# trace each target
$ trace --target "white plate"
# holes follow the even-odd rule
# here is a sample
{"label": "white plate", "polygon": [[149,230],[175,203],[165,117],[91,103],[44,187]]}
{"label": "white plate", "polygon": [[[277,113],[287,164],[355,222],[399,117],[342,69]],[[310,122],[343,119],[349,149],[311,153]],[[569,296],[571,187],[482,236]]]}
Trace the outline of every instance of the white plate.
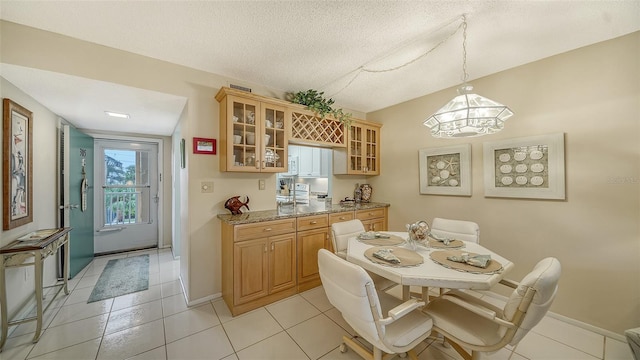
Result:
{"label": "white plate", "polygon": [[511,158],[510,154],[504,153],[500,155],[499,158],[500,161],[505,162],[509,161]]}
{"label": "white plate", "polygon": [[523,164],[518,164],[515,168],[516,172],[521,173],[523,173],[527,171],[527,165]]}
{"label": "white plate", "polygon": [[539,176],[533,176],[531,179],[531,184],[538,186],[542,185],[544,181],[543,177]]}
{"label": "white plate", "polygon": [[526,176],[517,176],[515,182],[520,185],[524,185],[526,184],[528,180]]}
{"label": "white plate", "polygon": [[531,171],[535,172],[536,173],[542,172],[544,169],[544,165],[540,163],[536,163],[531,165]]}
{"label": "white plate", "polygon": [[538,160],[542,158],[543,157],[543,153],[542,152],[538,150],[533,150],[535,151],[531,151],[530,155],[529,155],[531,159],[536,160]]}
{"label": "white plate", "polygon": [[507,164],[503,165],[501,165],[500,168],[501,173],[506,174],[510,173],[512,170],[512,166]]}
{"label": "white plate", "polygon": [[514,155],[514,159],[518,161],[521,161],[525,159],[526,157],[526,153],[524,152],[516,152]]}
{"label": "white plate", "polygon": [[503,185],[507,185],[507,186],[512,184],[513,182],[513,178],[509,176],[504,176],[506,177],[502,177],[501,181]]}

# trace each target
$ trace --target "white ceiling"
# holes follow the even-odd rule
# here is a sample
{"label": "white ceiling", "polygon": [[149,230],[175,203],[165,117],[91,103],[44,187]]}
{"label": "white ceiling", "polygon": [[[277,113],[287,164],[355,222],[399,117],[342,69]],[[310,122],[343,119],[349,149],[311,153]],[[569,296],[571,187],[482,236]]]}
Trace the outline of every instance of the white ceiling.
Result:
{"label": "white ceiling", "polygon": [[[422,58],[399,70],[382,73],[361,73],[352,81],[358,68],[385,69],[404,64],[429,50],[455,32],[462,14],[466,14],[468,24],[467,57],[470,80],[591,44],[640,30],[640,1],[512,1],[504,0],[458,1],[95,1],[0,1],[0,18],[10,21],[237,79],[239,83],[258,84],[285,92],[293,92],[310,88],[319,89],[335,99],[338,106],[364,112],[369,112],[454,86],[461,82],[462,34],[459,30],[441,46]],[[64,86],[66,76],[58,77],[59,87],[48,89],[47,83],[40,84],[40,97],[36,99],[56,112],[77,106],[70,90],[54,99],[54,93]],[[20,87],[32,73],[2,66],[2,76]],[[91,86],[87,83],[85,89],[101,92],[118,92],[118,85],[102,83]],[[126,111],[125,104],[95,104],[95,111],[104,112],[105,106]],[[65,115],[58,113],[73,122],[80,114],[67,109]],[[169,111],[156,102],[158,112]],[[70,76],[68,81],[82,81]],[[92,104],[89,97],[86,108]]]}

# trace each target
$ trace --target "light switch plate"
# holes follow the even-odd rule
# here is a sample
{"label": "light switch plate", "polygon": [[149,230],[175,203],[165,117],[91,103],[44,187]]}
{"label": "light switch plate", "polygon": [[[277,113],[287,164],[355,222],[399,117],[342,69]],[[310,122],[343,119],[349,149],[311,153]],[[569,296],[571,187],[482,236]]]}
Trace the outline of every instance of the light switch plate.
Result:
{"label": "light switch plate", "polygon": [[265,190],[265,180],[259,180],[259,190]]}
{"label": "light switch plate", "polygon": [[205,181],[201,182],[201,192],[204,193],[213,193],[213,187],[214,185],[212,181]]}

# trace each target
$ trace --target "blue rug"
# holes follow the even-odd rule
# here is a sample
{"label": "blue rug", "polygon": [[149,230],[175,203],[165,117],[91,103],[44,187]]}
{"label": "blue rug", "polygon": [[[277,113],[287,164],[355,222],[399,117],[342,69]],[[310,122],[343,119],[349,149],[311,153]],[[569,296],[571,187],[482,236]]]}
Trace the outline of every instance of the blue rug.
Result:
{"label": "blue rug", "polygon": [[149,289],[149,255],[145,255],[109,260],[98,280],[87,302],[88,303]]}

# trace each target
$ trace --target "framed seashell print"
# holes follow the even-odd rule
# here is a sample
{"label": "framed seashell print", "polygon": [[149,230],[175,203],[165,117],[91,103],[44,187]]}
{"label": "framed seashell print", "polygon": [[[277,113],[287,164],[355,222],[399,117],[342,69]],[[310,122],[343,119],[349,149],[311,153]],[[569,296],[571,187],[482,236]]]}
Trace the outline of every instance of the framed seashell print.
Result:
{"label": "framed seashell print", "polygon": [[[565,200],[565,194],[564,133],[554,133],[556,134],[543,135],[488,142],[483,143],[485,197],[504,197]],[[504,172],[506,168],[515,170],[514,171]]]}
{"label": "framed seashell print", "polygon": [[471,196],[471,144],[462,144],[453,146],[419,149],[419,156],[420,182],[420,194],[440,195]]}

